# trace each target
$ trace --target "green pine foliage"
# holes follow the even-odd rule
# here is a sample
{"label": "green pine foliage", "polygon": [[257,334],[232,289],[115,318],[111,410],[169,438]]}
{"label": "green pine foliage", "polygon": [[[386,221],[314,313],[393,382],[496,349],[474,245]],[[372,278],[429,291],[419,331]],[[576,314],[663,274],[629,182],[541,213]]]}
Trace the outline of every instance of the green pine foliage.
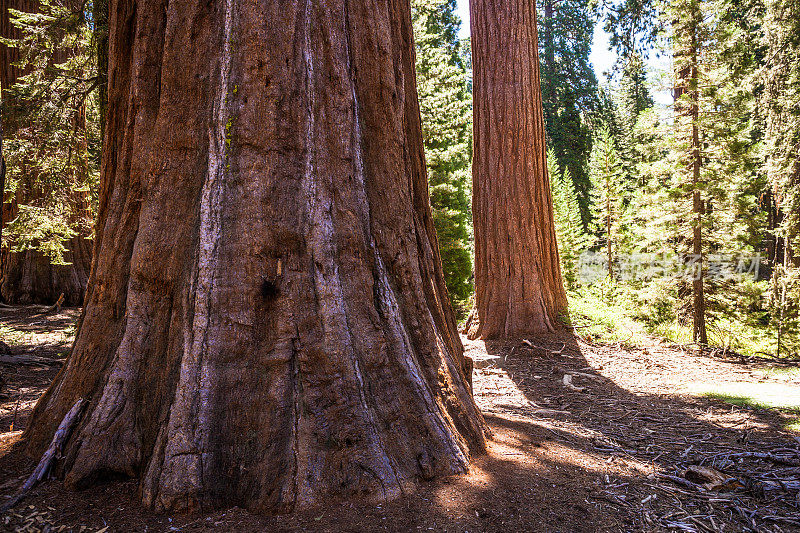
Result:
{"label": "green pine foliage", "polygon": [[19,49],[21,60],[19,66],[28,72],[12,87],[8,88],[3,106],[4,129],[7,135],[4,151],[7,165],[6,194],[14,198],[16,215],[3,232],[4,245],[15,251],[35,249],[46,255],[55,264],[63,264],[64,242],[76,235],[90,236],[94,216],[100,157],[100,136],[97,113],[97,85],[90,19],[91,5],[73,0],[40,0],[38,13],[32,14],[10,10],[13,24],[21,30],[22,38],[4,43]]}
{"label": "green pine foliage", "polygon": [[589,58],[591,53],[595,24],[594,5],[591,0],[537,0],[537,9],[539,28],[540,73],[545,124],[549,148],[553,149],[560,168],[569,170],[580,202],[584,226],[588,227],[590,216],[588,164],[592,145],[592,135],[591,126],[600,109],[598,82]]}
{"label": "green pine foliage", "polygon": [[765,90],[759,102],[765,109],[764,168],[774,208],[771,230],[774,243],[772,251],[774,265],[770,299],[773,326],[779,331],[778,353],[800,354],[800,267],[800,173],[800,2],[796,0],[766,0],[761,42],[767,51],[760,78]]}
{"label": "green pine foliage", "polygon": [[614,277],[613,270],[619,255],[626,245],[625,233],[628,228],[626,213],[626,190],[622,163],[609,128],[604,126],[600,128],[595,138],[590,162],[591,206],[594,233],[599,251],[605,254],[610,279]]}
{"label": "green pine foliage", "polygon": [[455,13],[456,0],[414,0],[411,4],[416,46],[417,75],[426,159],[428,169],[431,201],[434,221],[437,231],[447,286],[454,307],[460,317],[466,314],[473,291],[472,278],[471,182],[472,120],[471,95],[467,72],[469,51],[458,37],[461,22]]}
{"label": "green pine foliage", "polygon": [[551,148],[547,156],[547,164],[554,207],[555,230],[558,244],[561,268],[565,283],[569,290],[577,289],[579,282],[579,269],[581,254],[587,250],[588,239],[584,232],[581,216],[580,207],[571,176],[568,169],[562,172],[559,168],[555,154]]}
{"label": "green pine foliage", "polygon": [[[612,247],[612,254],[626,259],[639,255],[641,277],[624,277],[614,284],[614,308],[625,310],[652,334],[691,343],[691,284],[681,267],[690,248],[695,218],[691,193],[699,189],[702,200],[702,241],[709,340],[712,345],[749,354],[759,352],[797,356],[800,290],[797,253],[798,184],[800,180],[800,121],[800,55],[800,3],[796,0],[674,0],[669,3],[630,0],[613,7],[607,23],[614,32],[612,42],[622,54],[618,83],[605,113],[606,132],[600,129],[595,139],[592,164],[594,211],[599,226],[610,220],[608,197],[622,198],[618,227],[610,232],[622,235],[620,248]],[[698,117],[676,114],[676,108],[655,106],[643,59],[654,46],[677,55],[670,75],[687,74],[686,68],[697,64],[697,75],[676,102],[686,110],[695,86],[698,94]],[[621,164],[621,175],[615,183],[597,181],[597,161],[614,146]],[[698,126],[701,151],[700,180],[692,183],[691,123]],[[649,266],[658,274],[651,276],[641,271]]]}

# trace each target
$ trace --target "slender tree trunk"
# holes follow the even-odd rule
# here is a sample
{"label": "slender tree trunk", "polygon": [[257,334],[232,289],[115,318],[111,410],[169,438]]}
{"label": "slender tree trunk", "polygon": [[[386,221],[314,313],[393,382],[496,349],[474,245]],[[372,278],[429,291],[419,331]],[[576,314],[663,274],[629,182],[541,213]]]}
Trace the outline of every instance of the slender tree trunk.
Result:
{"label": "slender tree trunk", "polygon": [[[5,194],[6,166],[5,159],[3,153],[3,142],[4,138],[3,119],[3,111],[2,86],[0,86],[0,282],[2,282],[2,272],[3,242],[2,237],[5,218]],[[0,292],[0,301],[2,301],[2,295]]]}
{"label": "slender tree trunk", "polygon": [[692,1],[687,4],[687,12],[679,13],[673,24],[673,29],[675,33],[677,73],[675,92],[675,108],[681,127],[687,129],[689,142],[688,167],[691,173],[689,180],[691,195],[693,219],[692,218],[691,257],[689,263],[692,267],[692,301],[693,341],[704,346],[708,344],[706,323],[705,284],[702,225],[705,212],[705,203],[702,196],[701,185],[702,156],[700,136],[699,41],[701,14],[698,2]]}
{"label": "slender tree trunk", "polygon": [[[614,278],[613,261],[613,251],[612,228],[612,215],[611,186],[607,183],[606,215],[607,254],[608,276],[609,280],[613,282]],[[608,164],[607,166],[607,173],[608,171]]]}
{"label": "slender tree trunk", "polygon": [[509,0],[501,2],[471,0],[474,80],[474,110],[475,150],[473,166],[473,206],[475,235],[477,315],[469,333],[472,338],[514,337],[557,329],[559,317],[567,311],[567,302],[560,269],[554,226],[552,201],[546,167],[546,148],[540,84],[535,2],[531,0]]}
{"label": "slender tree trunk", "polygon": [[42,451],[65,412],[81,397],[93,400],[66,448],[60,468],[69,487],[80,487],[110,475],[138,477],[144,503],[162,511],[237,505],[256,511],[284,511],[337,496],[390,498],[422,478],[467,472],[470,453],[484,448],[484,423],[470,392],[471,361],[465,358],[447,296],[429,202],[415,80],[410,8],[407,0],[293,0],[288,2],[164,0],[110,2],[109,110],[93,269],[86,306],[73,351],[61,374],[37,405],[25,437],[32,455]]}
{"label": "slender tree trunk", "polygon": [[[91,242],[86,239],[87,235],[79,235],[64,244],[68,250],[65,256],[66,265],[52,265],[48,257],[34,250],[13,254],[8,248],[0,251],[0,298],[10,303],[53,303],[64,293],[66,305],[77,306],[82,304],[91,266]],[[20,59],[17,49],[0,44],[0,83],[5,101],[6,92],[25,72],[15,65]],[[39,5],[37,0],[0,0],[0,37],[12,39],[20,38],[19,30],[11,25],[8,8],[28,12],[35,12]],[[7,208],[2,211],[2,224],[3,228],[18,215],[18,205],[28,203],[36,199],[37,192],[29,184],[34,181],[30,175],[23,177],[23,182]],[[5,135],[13,134],[15,127],[13,119],[10,124],[6,113]]]}
{"label": "slender tree trunk", "polygon": [[697,261],[697,269],[693,281],[693,332],[694,342],[707,346],[708,342],[705,317],[704,264],[702,229],[705,206],[700,189],[702,160],[700,138],[699,80],[698,65],[698,46],[697,29],[693,27],[692,38],[692,54],[693,62],[691,72],[691,82],[692,144],[692,179],[694,223],[693,228],[693,254]]}
{"label": "slender tree trunk", "polygon": [[775,277],[779,282],[780,286],[779,303],[779,315],[778,322],[777,343],[776,358],[780,358],[782,352],[783,336],[787,294],[787,276],[789,272],[790,264],[790,244],[787,231],[784,241],[783,256],[783,263],[780,269],[780,276],[776,273]]}

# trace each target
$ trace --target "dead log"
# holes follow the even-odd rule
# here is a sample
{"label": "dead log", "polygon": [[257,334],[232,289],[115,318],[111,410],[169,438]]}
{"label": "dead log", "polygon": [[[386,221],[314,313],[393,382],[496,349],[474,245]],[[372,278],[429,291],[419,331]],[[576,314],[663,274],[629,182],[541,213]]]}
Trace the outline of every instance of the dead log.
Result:
{"label": "dead log", "polygon": [[0,355],[0,364],[15,365],[21,365],[34,366],[38,365],[47,366],[58,366],[64,363],[61,360],[45,358],[36,356],[28,355],[12,356]]}
{"label": "dead log", "polygon": [[55,433],[50,445],[43,455],[35,470],[23,485],[15,496],[14,496],[0,508],[0,513],[6,512],[15,506],[23,500],[29,491],[45,478],[48,474],[55,459],[59,457],[64,445],[68,438],[73,428],[79,420],[84,407],[88,402],[83,399],[79,399],[73,406],[64,418]]}

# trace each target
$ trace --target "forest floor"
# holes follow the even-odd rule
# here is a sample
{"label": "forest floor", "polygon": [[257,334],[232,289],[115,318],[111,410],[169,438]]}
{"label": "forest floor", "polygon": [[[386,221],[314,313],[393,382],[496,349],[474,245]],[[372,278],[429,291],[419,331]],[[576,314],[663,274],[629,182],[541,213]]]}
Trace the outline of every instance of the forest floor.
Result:
{"label": "forest floor", "polygon": [[[292,516],[258,517],[239,509],[192,516],[152,514],[137,503],[135,481],[110,482],[81,492],[66,491],[57,480],[38,486],[23,503],[0,519],[0,531],[143,531],[316,531],[581,532],[686,531],[690,532],[755,531],[800,531],[800,434],[788,428],[800,417],[800,370],[789,366],[718,357],[652,341],[643,346],[596,345],[575,335],[563,333],[513,342],[465,342],[468,354],[476,360],[475,396],[493,433],[486,455],[474,457],[471,474],[424,484],[402,499],[377,505],[352,501],[304,511]],[[4,397],[0,398],[0,503],[13,494],[36,464],[21,453],[20,437],[35,402],[53,378],[71,343],[78,310],[42,316],[42,308],[0,309],[0,339],[12,346],[14,355],[0,361],[0,371],[5,377]],[[37,357],[23,366],[13,359]]]}

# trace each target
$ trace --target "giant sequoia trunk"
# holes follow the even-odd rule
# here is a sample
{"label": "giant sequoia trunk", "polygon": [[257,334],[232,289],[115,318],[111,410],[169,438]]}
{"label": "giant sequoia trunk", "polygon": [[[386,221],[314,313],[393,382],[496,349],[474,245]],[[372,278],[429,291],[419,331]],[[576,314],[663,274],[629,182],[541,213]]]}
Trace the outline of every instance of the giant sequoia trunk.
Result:
{"label": "giant sequoia trunk", "polygon": [[472,338],[514,337],[557,329],[559,316],[566,312],[567,304],[559,263],[549,182],[546,167],[546,151],[539,69],[535,0],[506,0],[502,2],[471,0],[471,13],[474,80],[474,111],[475,147],[473,174],[477,307],[469,331]]}
{"label": "giant sequoia trunk", "polygon": [[[64,244],[67,249],[64,259],[67,265],[52,265],[48,257],[34,250],[18,253],[11,253],[8,247],[0,249],[0,296],[5,302],[22,304],[35,303],[54,303],[62,293],[65,297],[65,305],[82,305],[91,266],[91,244],[86,235],[79,235]],[[17,205],[35,203],[42,193],[33,185],[34,177],[24,173],[15,196],[6,199],[3,191],[3,209],[0,215],[0,226],[4,227],[18,215]],[[18,49],[0,44],[0,86],[5,100],[7,91],[25,72],[15,64],[20,60]],[[11,24],[8,9],[14,9],[26,12],[36,12],[39,0],[0,0],[0,36],[9,39],[19,39],[20,31]],[[3,117],[6,121],[4,132],[7,136],[12,135],[16,127],[14,118],[7,115]]]}
{"label": "giant sequoia trunk", "polygon": [[80,397],[92,399],[90,407],[66,447],[60,468],[69,486],[79,487],[110,475],[138,476],[144,503],[162,511],[234,505],[265,511],[288,510],[335,495],[395,496],[414,480],[467,471],[470,453],[484,447],[484,423],[470,392],[471,364],[464,354],[447,298],[429,204],[415,82],[409,0],[307,0],[277,1],[113,0],[110,15],[109,109],[95,260],[84,313],[71,356],[56,381],[39,402],[26,435],[30,453],[40,453],[69,407]]}

